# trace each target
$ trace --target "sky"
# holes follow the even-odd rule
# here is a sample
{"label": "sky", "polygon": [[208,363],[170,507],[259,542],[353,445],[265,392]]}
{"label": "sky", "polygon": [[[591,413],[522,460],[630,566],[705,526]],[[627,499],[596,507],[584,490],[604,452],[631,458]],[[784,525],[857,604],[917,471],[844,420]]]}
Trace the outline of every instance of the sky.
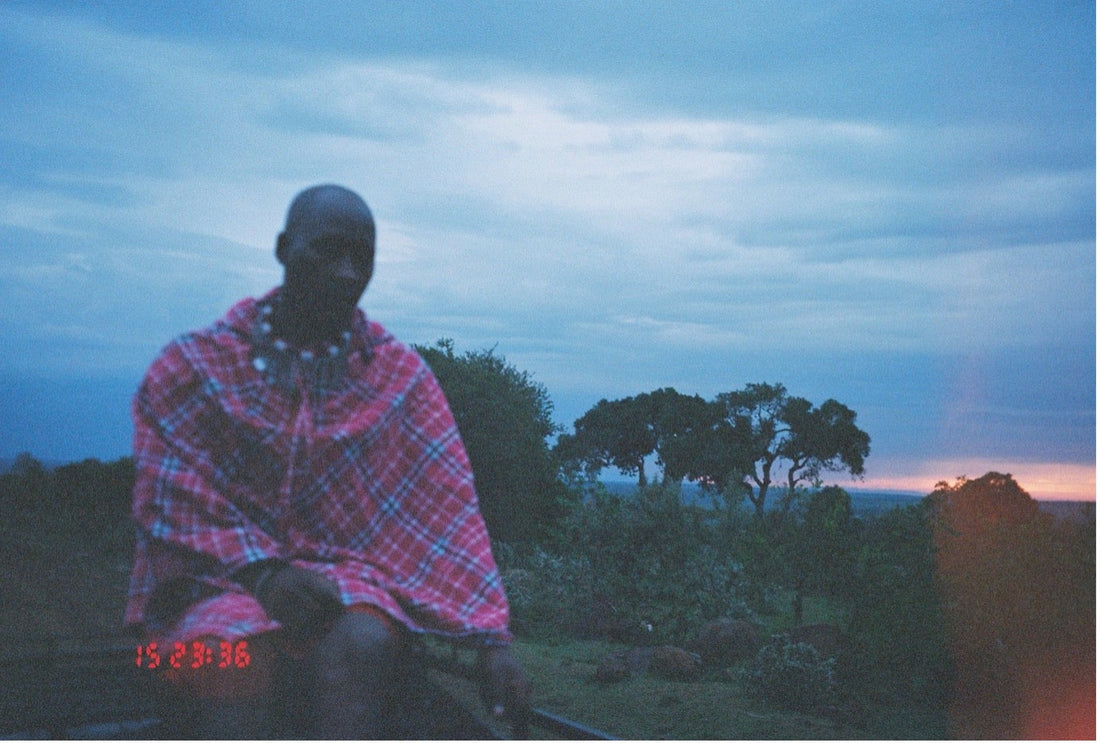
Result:
{"label": "sky", "polygon": [[128,455],[130,398],[148,364],[173,336],[214,322],[239,298],[263,294],[282,280],[272,249],[291,197],[306,186],[333,181],[355,189],[369,202],[378,224],[377,267],[361,307],[408,344],[451,338],[459,352],[491,349],[545,387],[565,430],[595,403],[668,387],[707,398],[757,382],[777,383],[817,404],[832,397],[853,409],[872,443],[862,482],[841,473],[827,479],[843,486],[930,491],[937,481],[1008,471],[1035,497],[1095,498],[1096,406],[1096,31],[1094,3],[966,2],[187,2],[80,3],[7,0],[0,10],[0,458],[26,451],[49,462]]}

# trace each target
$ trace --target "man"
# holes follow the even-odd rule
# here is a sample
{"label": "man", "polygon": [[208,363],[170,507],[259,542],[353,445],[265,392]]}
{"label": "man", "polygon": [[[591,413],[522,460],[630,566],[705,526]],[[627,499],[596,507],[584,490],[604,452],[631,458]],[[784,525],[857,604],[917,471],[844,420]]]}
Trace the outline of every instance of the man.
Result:
{"label": "man", "polygon": [[374,270],[375,225],[369,208],[356,193],[330,184],[305,190],[292,201],[275,253],[285,271],[283,285],[259,300],[245,299],[210,328],[180,337],[166,348],[149,370],[134,400],[137,546],[125,619],[166,650],[198,644],[247,648],[247,666],[165,667],[173,687],[202,702],[197,721],[215,737],[258,736],[265,728],[266,701],[279,680],[276,667],[301,675],[313,733],[324,738],[363,738],[374,733],[408,637],[427,633],[476,646],[488,699],[496,715],[523,716],[530,685],[509,650],[508,607],[477,503],[469,463],[452,416],[436,380],[420,358],[356,308]]}

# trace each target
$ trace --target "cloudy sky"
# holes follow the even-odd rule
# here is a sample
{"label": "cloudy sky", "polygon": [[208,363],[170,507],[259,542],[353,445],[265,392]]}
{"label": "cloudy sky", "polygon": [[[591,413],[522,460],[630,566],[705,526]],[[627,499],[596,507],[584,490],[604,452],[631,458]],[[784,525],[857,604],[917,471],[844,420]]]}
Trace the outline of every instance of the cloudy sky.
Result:
{"label": "cloudy sky", "polygon": [[1093,3],[967,2],[202,2],[4,2],[0,19],[0,458],[28,451],[42,459],[114,458],[129,453],[129,398],[152,357],[173,335],[212,322],[241,296],[261,294],[281,280],[272,248],[291,196],[314,182],[343,182],[367,198],[379,223],[378,268],[361,306],[408,343],[453,338],[458,351],[492,348],[546,387],[567,427],[595,403],[667,386],[708,397],[755,382],[779,382],[816,403],[834,397],[855,410],[873,445],[862,484],[838,474],[839,484],[929,490],[937,480],[1007,470],[1036,496],[1094,497],[1096,432],[1095,11]]}

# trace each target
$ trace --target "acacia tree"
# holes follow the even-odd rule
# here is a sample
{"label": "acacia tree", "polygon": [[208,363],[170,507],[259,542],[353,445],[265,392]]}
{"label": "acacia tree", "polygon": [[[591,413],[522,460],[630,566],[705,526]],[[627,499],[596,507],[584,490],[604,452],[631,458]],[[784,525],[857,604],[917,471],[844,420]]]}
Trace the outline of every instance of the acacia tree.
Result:
{"label": "acacia tree", "polygon": [[677,449],[677,464],[686,476],[711,489],[734,490],[747,496],[759,517],[763,516],[767,497],[775,477],[785,462],[787,493],[792,497],[801,483],[818,484],[822,471],[847,471],[856,476],[863,474],[865,457],[869,454],[870,436],[855,425],[856,413],[835,400],[829,399],[816,409],[807,399],[790,396],[782,384],[752,383],[741,390],[717,395],[714,412],[703,426],[686,433]]}
{"label": "acacia tree", "polygon": [[654,445],[635,397],[610,401],[602,398],[580,418],[574,422],[574,433],[560,436],[555,451],[560,459],[572,466],[581,467],[589,478],[595,478],[604,467],[616,467],[621,473],[637,476],[640,487],[646,483],[644,458],[652,452]]}
{"label": "acacia tree", "polygon": [[675,468],[669,468],[668,461],[680,455],[673,442],[687,431],[698,426],[707,408],[706,402],[697,395],[684,395],[671,388],[663,388],[654,391],[612,401],[602,399],[574,423],[574,433],[561,436],[555,451],[563,462],[582,468],[589,477],[595,477],[604,467],[617,467],[622,474],[637,475],[639,487],[646,485],[645,459],[652,454],[657,454],[657,464],[662,468],[664,479],[668,480]]}

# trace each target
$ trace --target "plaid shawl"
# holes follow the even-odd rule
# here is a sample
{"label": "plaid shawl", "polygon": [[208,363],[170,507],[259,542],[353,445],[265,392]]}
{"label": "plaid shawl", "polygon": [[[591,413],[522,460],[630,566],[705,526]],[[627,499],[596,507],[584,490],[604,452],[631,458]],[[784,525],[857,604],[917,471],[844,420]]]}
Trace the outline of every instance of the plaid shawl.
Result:
{"label": "plaid shawl", "polygon": [[234,640],[280,627],[230,575],[253,561],[276,557],[322,573],[338,582],[345,605],[370,603],[409,629],[484,644],[508,644],[508,607],[478,505],[467,455],[442,390],[420,356],[356,310],[346,383],[327,393],[288,394],[266,383],[253,365],[250,336],[260,305],[246,298],[210,328],[183,336],[169,345],[149,369],[134,400],[136,484],[132,511],[137,523],[137,545],[125,619],[166,640],[185,641],[208,635]]}

